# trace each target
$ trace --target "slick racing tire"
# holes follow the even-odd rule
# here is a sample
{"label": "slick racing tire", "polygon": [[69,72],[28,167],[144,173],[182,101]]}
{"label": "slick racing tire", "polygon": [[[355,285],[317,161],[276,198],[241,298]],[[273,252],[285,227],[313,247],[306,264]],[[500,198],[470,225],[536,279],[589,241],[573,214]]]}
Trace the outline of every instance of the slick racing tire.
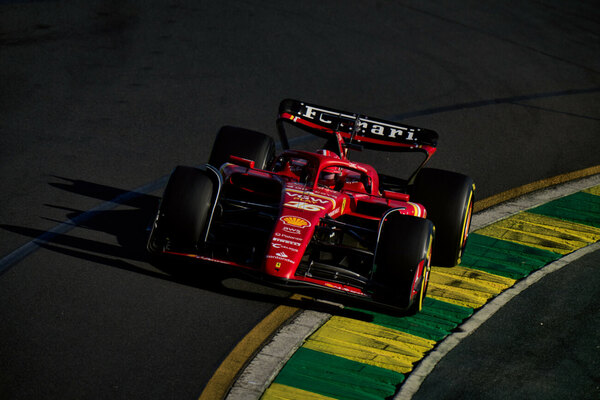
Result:
{"label": "slick racing tire", "polygon": [[255,168],[260,169],[266,169],[269,163],[275,157],[275,143],[272,137],[261,133],[241,128],[226,126],[221,128],[216,137],[208,163],[218,169],[223,163],[228,162],[231,155],[255,161]]}
{"label": "slick racing tire", "polygon": [[172,174],[165,189],[159,213],[158,226],[162,236],[168,239],[168,241],[179,247],[195,247],[203,238],[211,209],[214,183],[204,171],[192,167],[178,166]]}
{"label": "slick racing tire", "polygon": [[468,176],[444,170],[426,168],[419,171],[410,189],[410,199],[425,206],[427,213],[427,218],[434,223],[436,230],[436,238],[433,249],[432,263],[437,266],[446,267],[453,267],[459,263],[466,245],[469,232],[474,198],[473,200],[475,186],[472,179]]}
{"label": "slick racing tire", "polygon": [[411,315],[421,310],[428,285],[434,229],[433,223],[428,220],[412,216],[403,215],[398,212],[392,211],[382,219],[375,255],[373,279],[376,287],[373,297],[377,302],[386,304],[396,310],[400,309]]}

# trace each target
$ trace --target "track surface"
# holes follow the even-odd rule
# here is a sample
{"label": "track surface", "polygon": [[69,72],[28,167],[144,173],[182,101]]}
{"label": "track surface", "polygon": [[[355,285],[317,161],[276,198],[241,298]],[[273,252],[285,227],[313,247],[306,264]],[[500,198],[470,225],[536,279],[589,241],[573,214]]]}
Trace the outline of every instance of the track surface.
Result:
{"label": "track surface", "polygon": [[[274,117],[281,98],[292,97],[435,129],[441,134],[440,149],[430,165],[471,174],[477,183],[479,199],[533,181],[600,164],[600,71],[599,10],[593,3],[549,2],[504,5],[476,2],[344,2],[345,8],[319,2],[136,2],[132,1],[0,2],[0,200],[0,255],[4,256],[52,228],[122,194],[159,180],[178,164],[196,165],[207,158],[215,131],[226,123],[274,133]],[[130,198],[120,207],[85,216],[81,226],[59,235],[0,276],[0,360],[0,398],[196,398],[218,365],[243,335],[283,300],[284,293],[263,290],[235,281],[159,269],[149,263],[143,251],[145,227],[156,206],[158,191]],[[394,159],[376,159],[379,169],[395,169]]]}
{"label": "track surface", "polygon": [[509,302],[488,321],[447,355],[441,361],[423,383],[413,400],[438,399],[504,399],[508,397],[512,399],[597,399],[600,394],[600,386],[598,382],[600,366],[598,331],[600,327],[600,300],[597,279],[580,279],[586,276],[595,276],[600,262],[600,251],[596,251],[577,260],[561,270],[551,274]]}

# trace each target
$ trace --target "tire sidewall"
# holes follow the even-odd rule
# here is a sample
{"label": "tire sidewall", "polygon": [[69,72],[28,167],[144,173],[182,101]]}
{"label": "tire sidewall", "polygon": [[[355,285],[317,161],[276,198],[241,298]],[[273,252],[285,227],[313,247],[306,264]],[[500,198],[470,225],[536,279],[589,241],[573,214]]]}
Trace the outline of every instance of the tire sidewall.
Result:
{"label": "tire sidewall", "polygon": [[175,242],[188,246],[195,245],[201,241],[207,225],[213,200],[214,183],[204,171],[191,167],[178,166],[173,172],[165,189],[160,209],[159,226],[163,234]]}
{"label": "tire sidewall", "polygon": [[426,168],[420,171],[410,189],[411,200],[424,205],[427,211],[427,218],[433,222],[436,228],[436,240],[434,244],[432,260],[433,264],[438,266],[451,267],[458,264],[467,239],[474,198],[474,184],[471,178],[465,175],[443,170]]}
{"label": "tire sidewall", "polygon": [[[374,268],[373,279],[378,288],[373,296],[375,300],[397,308],[406,309],[411,305],[411,299],[412,285],[420,263],[425,260],[425,269],[428,265],[428,257],[430,253],[430,246],[433,239],[434,228],[431,221],[417,217],[403,215],[395,211],[382,220],[374,261]],[[420,287],[426,289],[428,275],[424,271]]]}

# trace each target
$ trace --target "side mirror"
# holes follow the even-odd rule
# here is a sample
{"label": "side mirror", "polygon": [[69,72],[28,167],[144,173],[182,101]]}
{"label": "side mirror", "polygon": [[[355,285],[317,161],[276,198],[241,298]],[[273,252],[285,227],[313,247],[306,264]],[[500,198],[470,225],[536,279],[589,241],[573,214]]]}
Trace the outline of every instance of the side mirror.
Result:
{"label": "side mirror", "polygon": [[391,191],[385,190],[383,192],[383,196],[388,199],[404,201],[409,201],[410,196],[408,194]]}
{"label": "side mirror", "polygon": [[230,155],[229,158],[230,161],[235,164],[238,165],[248,168],[253,169],[255,166],[255,161],[232,155]]}

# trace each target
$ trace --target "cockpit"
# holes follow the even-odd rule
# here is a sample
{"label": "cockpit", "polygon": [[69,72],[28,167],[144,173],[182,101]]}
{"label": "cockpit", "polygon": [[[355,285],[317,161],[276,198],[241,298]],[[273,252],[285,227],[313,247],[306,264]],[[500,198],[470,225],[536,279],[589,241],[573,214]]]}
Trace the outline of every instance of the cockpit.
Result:
{"label": "cockpit", "polygon": [[338,191],[349,191],[361,193],[374,194],[378,189],[378,185],[373,178],[376,174],[375,170],[370,167],[348,162],[335,157],[316,155],[312,153],[297,151],[285,151],[272,165],[271,171],[281,175],[286,176],[300,183],[310,186],[314,186],[327,188]]}

